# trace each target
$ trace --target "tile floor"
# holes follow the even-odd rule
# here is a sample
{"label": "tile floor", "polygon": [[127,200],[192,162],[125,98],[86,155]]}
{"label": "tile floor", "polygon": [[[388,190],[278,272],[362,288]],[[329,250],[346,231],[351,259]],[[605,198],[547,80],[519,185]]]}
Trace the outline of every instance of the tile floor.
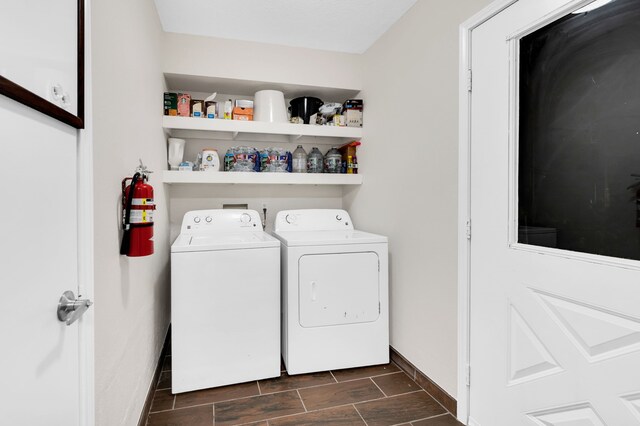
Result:
{"label": "tile floor", "polygon": [[270,379],[174,395],[171,394],[171,357],[167,356],[155,391],[147,426],[216,426],[239,425],[268,426],[299,426],[312,425],[349,426],[353,425],[378,426],[457,426],[462,425],[395,364],[290,376],[284,370],[279,378]]}

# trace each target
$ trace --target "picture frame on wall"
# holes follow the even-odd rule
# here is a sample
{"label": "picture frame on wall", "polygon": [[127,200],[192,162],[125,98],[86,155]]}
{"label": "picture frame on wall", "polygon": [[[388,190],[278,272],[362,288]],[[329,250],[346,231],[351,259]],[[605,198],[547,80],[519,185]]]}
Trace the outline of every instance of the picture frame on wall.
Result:
{"label": "picture frame on wall", "polygon": [[[0,15],[0,37],[3,41],[0,45],[0,94],[62,122],[77,129],[84,129],[84,57],[85,43],[84,0],[37,0],[27,1],[11,0]],[[48,37],[34,37],[31,33],[37,26],[39,34],[45,32]]]}

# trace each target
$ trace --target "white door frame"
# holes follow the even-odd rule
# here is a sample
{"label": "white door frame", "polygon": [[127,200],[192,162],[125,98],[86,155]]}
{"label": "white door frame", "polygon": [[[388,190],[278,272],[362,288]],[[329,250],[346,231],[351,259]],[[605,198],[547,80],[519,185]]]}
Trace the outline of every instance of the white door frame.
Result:
{"label": "white door frame", "polygon": [[[85,80],[84,96],[85,100],[84,123],[84,129],[78,131],[77,174],[78,266],[78,293],[84,297],[94,301],[94,285],[93,190],[93,139],[92,101],[91,32],[91,0],[85,0],[84,10],[85,14],[85,49],[84,56]],[[84,426],[95,426],[95,368],[94,345],[94,306],[88,309],[78,322],[79,364],[79,425]]]}
{"label": "white door frame", "polygon": [[[496,0],[461,24],[459,30],[459,136],[458,191],[458,351],[457,412],[458,420],[466,424],[469,420],[470,386],[471,369],[470,364],[470,296],[471,276],[470,266],[471,252],[470,248],[471,226],[471,180],[471,165],[470,150],[472,141],[471,134],[471,121],[472,73],[471,69],[472,47],[472,31],[519,0]],[[576,7],[590,3],[595,0],[584,0],[574,2]]]}
{"label": "white door frame", "polygon": [[458,348],[457,417],[462,423],[467,424],[469,415],[470,389],[470,283],[470,264],[471,208],[470,202],[471,196],[471,160],[470,156],[471,140],[471,90],[472,80],[471,63],[472,53],[471,36],[473,30],[519,0],[496,0],[460,25],[459,34],[460,43],[459,72],[459,152],[458,175]]}

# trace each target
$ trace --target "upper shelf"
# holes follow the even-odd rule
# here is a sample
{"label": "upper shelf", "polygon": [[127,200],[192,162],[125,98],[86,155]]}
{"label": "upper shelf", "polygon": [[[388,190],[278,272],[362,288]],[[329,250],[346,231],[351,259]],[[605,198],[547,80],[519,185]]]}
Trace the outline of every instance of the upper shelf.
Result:
{"label": "upper shelf", "polygon": [[348,88],[341,88],[322,86],[315,86],[277,82],[235,79],[211,76],[202,76],[168,73],[164,73],[167,87],[173,90],[179,90],[209,93],[215,92],[253,97],[256,91],[269,89],[282,91],[287,99],[303,96],[316,96],[326,102],[341,102],[359,95],[360,89]]}
{"label": "upper shelf", "polygon": [[[350,127],[322,126],[302,124],[280,123],[271,123],[265,122],[199,118],[167,116],[163,116],[163,127],[172,137],[208,139],[242,139],[245,134],[258,135],[279,135],[288,137],[289,141],[293,142],[305,136],[324,138],[362,139],[362,128]],[[333,143],[329,139],[326,143]]]}

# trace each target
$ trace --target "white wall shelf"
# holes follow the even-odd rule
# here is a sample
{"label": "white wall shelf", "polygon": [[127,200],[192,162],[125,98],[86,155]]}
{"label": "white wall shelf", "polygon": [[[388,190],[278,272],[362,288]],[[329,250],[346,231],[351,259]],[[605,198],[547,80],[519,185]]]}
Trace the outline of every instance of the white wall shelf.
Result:
{"label": "white wall shelf", "polygon": [[336,139],[354,140],[362,138],[362,128],[350,127],[321,126],[302,124],[260,122],[256,121],[246,121],[168,116],[163,116],[163,127],[167,133],[174,137],[190,139],[216,139],[233,140],[237,139],[244,140],[250,135],[274,135],[285,136],[289,142],[293,143],[306,136],[324,139],[324,141],[319,140],[315,142],[321,143],[334,144]]}
{"label": "white wall shelf", "polygon": [[257,184],[280,185],[361,185],[363,181],[363,176],[358,174],[318,174],[296,173],[258,173],[236,172],[207,172],[163,171],[162,177],[163,183],[172,184]]}
{"label": "white wall shelf", "polygon": [[282,91],[287,99],[305,96],[316,96],[326,102],[344,102],[345,100],[358,97],[361,89],[357,88],[342,88],[326,86],[294,84],[279,82],[237,79],[212,76],[204,76],[169,73],[165,72],[164,74],[167,85],[173,91],[179,91],[209,93],[213,92],[246,96],[252,98],[256,91],[268,89]]}

